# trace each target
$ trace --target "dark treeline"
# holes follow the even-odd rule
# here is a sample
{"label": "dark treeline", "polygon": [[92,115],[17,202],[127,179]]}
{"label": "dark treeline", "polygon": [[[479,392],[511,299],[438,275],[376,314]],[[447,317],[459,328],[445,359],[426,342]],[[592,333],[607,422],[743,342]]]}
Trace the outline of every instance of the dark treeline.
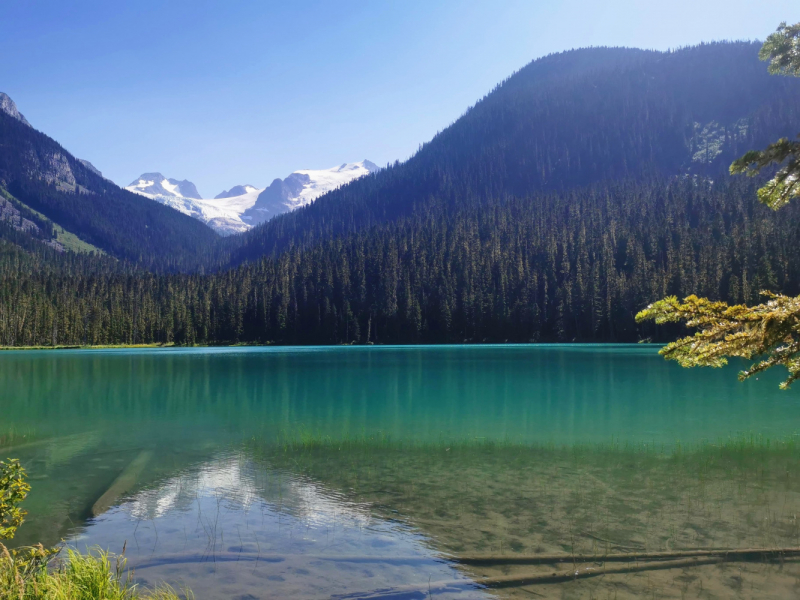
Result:
{"label": "dark treeline", "polygon": [[90,266],[92,256],[67,276],[58,268],[31,268],[31,263],[61,259],[7,248],[0,258],[0,345],[159,343],[390,343],[575,341],[634,341],[655,334],[655,328],[635,325],[633,315],[648,303],[666,295],[696,293],[735,302],[755,302],[761,289],[799,293],[798,224],[794,208],[778,216],[754,201],[755,182],[743,178],[717,182],[688,178],[621,184],[536,196],[458,205],[431,199],[424,211],[406,219],[253,262],[233,270],[211,274],[153,274]]}

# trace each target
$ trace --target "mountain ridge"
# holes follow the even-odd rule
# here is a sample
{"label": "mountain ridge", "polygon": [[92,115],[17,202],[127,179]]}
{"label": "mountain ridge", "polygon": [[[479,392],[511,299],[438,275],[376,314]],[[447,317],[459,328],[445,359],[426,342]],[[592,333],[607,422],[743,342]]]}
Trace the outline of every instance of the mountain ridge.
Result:
{"label": "mountain ridge", "polygon": [[138,179],[124,187],[126,190],[149,197],[162,196],[167,196],[180,197],[194,199],[202,199],[195,185],[191,182],[187,180],[180,180],[164,177],[160,172],[151,172],[142,174]]}
{"label": "mountain ridge", "polygon": [[32,127],[25,117],[19,111],[15,103],[6,93],[0,92],[0,110],[6,114],[26,125]]}
{"label": "mountain ridge", "polygon": [[307,245],[407,217],[425,207],[484,201],[491,197],[521,196],[554,190],[565,190],[602,182],[669,176],[727,177],[728,164],[747,150],[765,145],[780,137],[794,136],[800,125],[800,81],[770,76],[758,57],[759,43],[722,41],[665,52],[624,48],[594,48],[573,50],[536,59],[506,79],[468,109],[460,118],[423,144],[410,159],[328,193],[309,206],[277,218],[246,233],[233,254],[233,265],[265,255],[275,255],[297,244]]}
{"label": "mountain ridge", "polygon": [[205,226],[145,198],[122,189],[100,175],[92,168],[72,155],[54,140],[3,109],[0,113],[0,189],[23,205],[40,214],[50,222],[72,234],[82,241],[120,259],[137,263],[143,267],[158,270],[196,269],[209,260],[217,236]]}
{"label": "mountain ridge", "polygon": [[[283,180],[276,178],[268,188],[258,188],[248,185],[239,185],[221,193],[212,199],[200,198],[191,182],[165,178],[161,173],[145,173],[125,188],[129,191],[140,194],[203,222],[220,234],[225,236],[245,232],[277,215],[308,205],[320,196],[349,182],[379,170],[375,164],[366,160],[354,163],[345,163],[329,169],[306,169],[293,172]],[[187,186],[196,195],[184,196],[182,190]]]}
{"label": "mountain ridge", "polygon": [[243,195],[251,192],[254,190],[259,189],[254,186],[247,184],[242,185],[237,185],[216,195],[213,199],[222,199],[235,197]]}
{"label": "mountain ridge", "polygon": [[[20,268],[19,254],[0,254],[0,302],[0,336],[8,345],[72,343],[278,343],[283,344],[552,342],[629,342],[678,334],[679,330],[635,323],[635,312],[659,298],[695,293],[736,304],[758,302],[761,288],[796,295],[800,279],[799,204],[778,215],[755,200],[760,179],[729,176],[727,168],[733,158],[800,130],[800,80],[770,77],[757,57],[758,44],[720,42],[668,52],[599,48],[566,52],[532,62],[487,94],[410,158],[336,187],[309,203],[246,232],[195,246],[205,262],[177,261],[174,269],[185,273],[151,274],[147,261],[138,261],[136,271],[107,275],[110,269],[90,256],[67,279],[56,265],[74,264],[74,253],[58,255],[39,242]],[[84,167],[48,148],[37,156],[40,171],[56,178],[31,190],[26,202],[38,201],[37,191],[71,202],[97,191],[82,175]],[[311,176],[301,171],[284,183],[297,198]],[[0,162],[27,156],[0,147]],[[6,115],[0,117],[0,144],[3,124],[24,127]],[[10,217],[23,228],[26,217],[21,210]],[[75,182],[67,180],[64,167],[70,167]],[[3,239],[22,239],[18,230]]]}

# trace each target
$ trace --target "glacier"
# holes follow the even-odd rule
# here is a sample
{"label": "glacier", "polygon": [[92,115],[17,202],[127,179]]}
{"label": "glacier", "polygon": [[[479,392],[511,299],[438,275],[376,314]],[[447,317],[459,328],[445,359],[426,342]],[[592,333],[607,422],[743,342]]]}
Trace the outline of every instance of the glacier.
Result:
{"label": "glacier", "polygon": [[259,188],[249,185],[237,185],[211,199],[203,199],[190,181],[169,179],[158,173],[145,173],[124,189],[142,195],[204,222],[221,235],[230,235],[243,232],[276,216],[309,204],[326,193],[361,177],[379,170],[375,164],[367,160],[354,163],[347,163],[327,169],[306,169],[295,171],[283,180],[275,179],[267,188]]}

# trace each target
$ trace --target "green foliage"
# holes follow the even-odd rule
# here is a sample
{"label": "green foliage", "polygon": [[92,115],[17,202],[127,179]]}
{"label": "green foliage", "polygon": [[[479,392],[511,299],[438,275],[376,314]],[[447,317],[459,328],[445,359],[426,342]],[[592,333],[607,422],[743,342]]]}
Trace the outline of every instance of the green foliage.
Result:
{"label": "green foliage", "polygon": [[[16,181],[13,195],[48,216],[62,210],[74,232],[100,227],[131,262],[57,252],[0,225],[0,346],[272,343],[293,344],[575,341],[636,341],[644,337],[675,335],[678,327],[662,332],[633,321],[637,309],[665,295],[703,294],[737,303],[756,301],[759,288],[800,294],[800,232],[765,208],[747,201],[759,185],[756,180],[730,181],[727,165],[745,150],[785,136],[787,126],[800,128],[800,81],[769,76],[757,58],[757,44],[720,42],[666,53],[616,48],[581,49],[536,60],[509,78],[407,160],[333,191],[306,207],[278,217],[248,233],[195,247],[184,260],[176,258],[166,229],[156,239],[162,252],[154,264],[149,234],[132,224],[111,232],[105,208],[91,206],[110,184],[97,180],[70,161],[77,183],[98,193],[75,195],[38,181]],[[14,174],[26,159],[25,153],[0,152]],[[31,135],[9,122],[9,135]],[[39,139],[35,145],[54,152],[53,142]]]}
{"label": "green foliage", "polygon": [[764,292],[768,298],[767,302],[751,307],[710,300],[691,295],[681,302],[674,296],[655,302],[636,315],[637,322],[652,319],[658,324],[685,322],[688,327],[701,329],[692,336],[685,337],[667,345],[660,352],[665,358],[676,361],[683,367],[707,366],[720,367],[727,364],[727,357],[738,357],[749,359],[764,357],[738,376],[743,380],[774,366],[783,365],[789,370],[789,376],[781,385],[782,390],[788,388],[800,375],[800,297],[796,298]]}
{"label": "green foliage", "polygon": [[[0,542],[0,600],[22,598],[27,597],[21,593],[12,592],[30,578],[36,576],[40,571],[45,570],[50,559],[56,554],[57,550],[45,549],[41,544],[36,546],[9,550]],[[0,461],[0,539],[12,539],[18,527],[23,523],[26,512],[18,507],[27,496],[31,488],[26,479],[26,474],[18,459],[10,459],[6,462]]]}
{"label": "green foliage", "polygon": [[770,62],[768,69],[769,73],[783,75],[800,76],[800,23],[789,26],[783,21],[774,33],[769,36],[763,45],[759,53],[759,59]]}
{"label": "green foliage", "polygon": [[20,509],[19,505],[27,496],[31,486],[25,481],[25,471],[17,459],[10,459],[6,461],[0,461],[0,539],[12,539],[17,529],[24,519],[25,511]]}
{"label": "green foliage", "polygon": [[750,176],[756,176],[764,169],[772,164],[783,164],[772,179],[764,186],[758,190],[757,194],[760,202],[776,210],[786,205],[794,198],[800,197],[800,142],[783,138],[769,146],[763,151],[750,151],[732,163],[730,170],[731,174],[746,174]]}
{"label": "green foliage", "polygon": [[[124,557],[113,557],[115,563],[112,568],[112,557],[109,553],[97,550],[84,555],[68,549],[66,561],[55,560],[60,549],[48,549],[40,545],[9,550],[0,542],[0,600],[178,600],[179,596],[168,586],[161,586],[152,591],[144,590],[140,591],[132,581],[130,572],[126,571]],[[6,462],[0,462],[0,539],[11,539],[24,519],[25,511],[20,510],[18,505],[25,499],[30,489],[25,472],[17,459],[10,459]],[[183,595],[187,600],[194,597],[187,589]]]}
{"label": "green foliage", "polygon": [[[761,202],[774,209],[781,208],[794,198],[800,197],[800,142],[782,138],[777,142],[772,144],[762,151],[750,151],[730,165],[731,174],[746,174],[750,176],[756,176],[764,169],[774,164],[781,165],[774,177],[758,191],[758,197]],[[771,74],[800,76],[800,23],[790,26],[783,22],[773,34],[769,36],[759,52],[759,56],[761,60],[770,62],[768,69]]]}
{"label": "green foliage", "polygon": [[800,82],[793,79],[770,77],[757,57],[759,45],[747,43],[715,43],[663,53],[621,48],[591,48],[555,54],[533,61],[505,81],[427,143],[408,161],[390,166],[321,197],[310,206],[276,218],[240,236],[225,238],[235,262],[256,260],[265,254],[276,254],[408,218],[437,204],[457,207],[510,197],[532,198],[544,192],[578,189],[614,181],[649,180],[655,177],[693,176],[723,180],[732,161],[750,148],[759,148],[800,129]]}
{"label": "green foliage", "polygon": [[[130,572],[125,570],[125,559],[97,549],[84,555],[68,549],[66,560],[48,564],[44,557],[32,568],[30,562],[24,563],[7,552],[0,556],[0,600],[177,600],[181,597],[170,586],[160,586],[152,590],[141,589],[132,582]],[[194,597],[187,589],[182,595],[186,600]]]}

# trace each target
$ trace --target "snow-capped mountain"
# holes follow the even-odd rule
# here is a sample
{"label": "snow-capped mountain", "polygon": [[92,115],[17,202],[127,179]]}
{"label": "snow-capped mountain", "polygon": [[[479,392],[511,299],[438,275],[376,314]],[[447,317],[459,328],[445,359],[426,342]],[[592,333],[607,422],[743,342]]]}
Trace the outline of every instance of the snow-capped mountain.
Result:
{"label": "snow-capped mountain", "polygon": [[251,185],[237,185],[211,199],[201,199],[194,185],[187,181],[168,179],[159,173],[145,173],[125,189],[143,195],[202,221],[222,235],[228,235],[245,231],[278,215],[308,204],[323,194],[362,176],[378,171],[378,167],[369,161],[365,160],[357,163],[349,163],[323,170],[302,170],[296,171],[283,180],[276,178],[268,188],[257,188]]}
{"label": "snow-capped mountain", "polygon": [[26,125],[30,126],[30,124],[27,120],[17,108],[14,102],[7,94],[0,92],[0,109],[2,111]]}
{"label": "snow-capped mountain", "polygon": [[[245,231],[251,227],[241,220],[241,215],[255,204],[256,200],[262,189],[251,186],[235,186],[229,192],[243,191],[240,195],[222,197],[224,193],[213,199],[201,199],[193,183],[186,181],[181,182],[165,178],[159,174],[144,174],[125,189],[147,197],[204,222],[222,235],[228,235]],[[185,190],[193,196],[185,196],[180,193]]]}
{"label": "snow-capped mountain", "polygon": [[379,170],[375,164],[367,160],[354,163],[349,163],[323,170],[299,170],[292,173],[285,180],[276,179],[259,196],[254,206],[242,215],[242,219],[251,226],[262,223],[279,214],[285,213],[310,203],[327,192],[361,177]]}
{"label": "snow-capped mountain", "polygon": [[239,196],[247,194],[257,189],[253,186],[249,185],[237,185],[227,191],[224,191],[213,198],[218,199],[230,198]]}
{"label": "snow-capped mountain", "polygon": [[125,188],[130,191],[151,197],[160,196],[190,198],[199,200],[201,197],[193,183],[186,180],[180,181],[173,179],[169,179],[158,173],[145,173]]}

